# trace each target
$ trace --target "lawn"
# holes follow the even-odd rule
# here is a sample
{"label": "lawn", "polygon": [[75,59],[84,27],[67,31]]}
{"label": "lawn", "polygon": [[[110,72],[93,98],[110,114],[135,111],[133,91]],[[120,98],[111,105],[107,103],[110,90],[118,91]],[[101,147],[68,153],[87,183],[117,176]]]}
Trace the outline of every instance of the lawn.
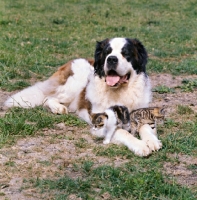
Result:
{"label": "lawn", "polygon": [[169,106],[164,124],[159,126],[158,135],[164,147],[147,158],[141,158],[137,157],[125,147],[113,145],[103,145],[101,140],[90,135],[88,126],[74,115],[54,115],[44,108],[24,109],[14,108],[0,115],[0,198],[9,199],[30,199],[30,197],[37,199],[160,199],[177,199],[190,200],[197,198],[197,102],[197,8],[195,0],[165,0],[161,1],[153,0],[119,0],[44,0],[40,1],[32,0],[0,0],[0,99],[1,107],[6,95],[22,89],[38,81],[45,80],[63,64],[72,59],[81,57],[86,58],[93,58],[96,42],[106,38],[123,37],[138,38],[147,49],[149,57],[147,72],[153,79],[153,103],[165,102]]}

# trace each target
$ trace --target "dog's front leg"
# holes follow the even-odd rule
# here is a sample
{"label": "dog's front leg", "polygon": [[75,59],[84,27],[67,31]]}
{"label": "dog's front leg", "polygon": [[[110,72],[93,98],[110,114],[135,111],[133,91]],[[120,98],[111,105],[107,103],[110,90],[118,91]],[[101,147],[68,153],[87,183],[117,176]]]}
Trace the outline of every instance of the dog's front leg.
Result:
{"label": "dog's front leg", "polygon": [[118,129],[114,134],[112,138],[111,142],[117,144],[121,144],[125,145],[133,152],[137,155],[140,156],[148,156],[152,152],[151,150],[144,141],[140,140],[125,130],[121,129]]}
{"label": "dog's front leg", "polygon": [[142,140],[143,141],[147,144],[151,151],[155,151],[160,149],[162,146],[162,144],[160,140],[158,139],[156,133],[155,135],[155,130],[154,130],[149,126],[151,125],[146,124],[142,126],[139,131],[139,134]]}

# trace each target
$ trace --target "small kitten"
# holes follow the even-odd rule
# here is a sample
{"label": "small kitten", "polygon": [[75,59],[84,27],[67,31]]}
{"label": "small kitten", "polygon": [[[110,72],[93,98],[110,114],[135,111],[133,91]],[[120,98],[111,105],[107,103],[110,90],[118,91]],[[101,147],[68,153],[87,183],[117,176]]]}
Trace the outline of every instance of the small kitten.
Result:
{"label": "small kitten", "polygon": [[130,111],[131,127],[131,132],[134,136],[137,132],[139,132],[140,127],[145,124],[149,124],[156,134],[156,128],[157,122],[163,122],[165,115],[164,111],[165,107],[148,107],[146,108],[142,108],[135,110],[134,109],[131,113]]}
{"label": "small kitten", "polygon": [[132,134],[133,135],[134,135],[139,132],[140,127],[145,124],[149,124],[152,129],[153,129],[155,134],[156,134],[156,126],[158,121],[163,121],[165,116],[164,109],[166,108],[162,107],[153,107],[141,108],[133,111],[129,113],[128,109],[124,106],[120,106],[116,105],[106,109],[104,113],[100,113],[92,114],[92,124],[93,126],[92,130],[92,134],[96,135],[100,137],[105,137],[105,140],[102,142],[105,144],[109,143],[113,135],[113,134],[118,128],[126,130]]}
{"label": "small kitten", "polygon": [[92,129],[92,133],[96,132],[96,135],[101,137],[104,136],[105,138],[103,142],[105,144],[111,143],[110,142],[112,137],[115,131],[119,128],[127,130],[129,132],[131,132],[130,117],[130,115],[127,107],[123,106],[116,105],[114,106],[109,107],[111,108],[106,109],[104,113],[99,113],[93,114],[91,115],[93,128]]}

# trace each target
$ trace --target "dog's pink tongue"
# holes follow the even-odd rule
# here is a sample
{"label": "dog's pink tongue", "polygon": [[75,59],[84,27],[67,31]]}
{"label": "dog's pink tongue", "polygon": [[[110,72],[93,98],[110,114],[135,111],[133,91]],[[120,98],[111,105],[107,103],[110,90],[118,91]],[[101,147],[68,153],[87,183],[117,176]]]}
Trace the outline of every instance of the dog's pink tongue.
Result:
{"label": "dog's pink tongue", "polygon": [[117,83],[119,83],[117,82],[121,79],[120,78],[119,76],[108,76],[107,75],[106,80],[107,85],[112,86],[113,86]]}

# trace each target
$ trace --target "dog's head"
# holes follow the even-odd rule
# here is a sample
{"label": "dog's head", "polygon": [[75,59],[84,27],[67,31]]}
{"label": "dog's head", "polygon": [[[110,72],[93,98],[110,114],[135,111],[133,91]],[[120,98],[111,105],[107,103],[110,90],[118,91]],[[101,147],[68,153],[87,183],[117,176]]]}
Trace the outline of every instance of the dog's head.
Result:
{"label": "dog's head", "polygon": [[100,42],[97,42],[95,53],[95,57],[94,70],[96,76],[97,74],[100,78],[105,77],[106,83],[108,85],[111,87],[117,87],[123,84],[123,85],[127,84],[134,70],[135,70],[137,74],[146,72],[147,53],[144,47],[140,41],[136,39],[122,38],[114,38],[112,39],[106,39]]}

